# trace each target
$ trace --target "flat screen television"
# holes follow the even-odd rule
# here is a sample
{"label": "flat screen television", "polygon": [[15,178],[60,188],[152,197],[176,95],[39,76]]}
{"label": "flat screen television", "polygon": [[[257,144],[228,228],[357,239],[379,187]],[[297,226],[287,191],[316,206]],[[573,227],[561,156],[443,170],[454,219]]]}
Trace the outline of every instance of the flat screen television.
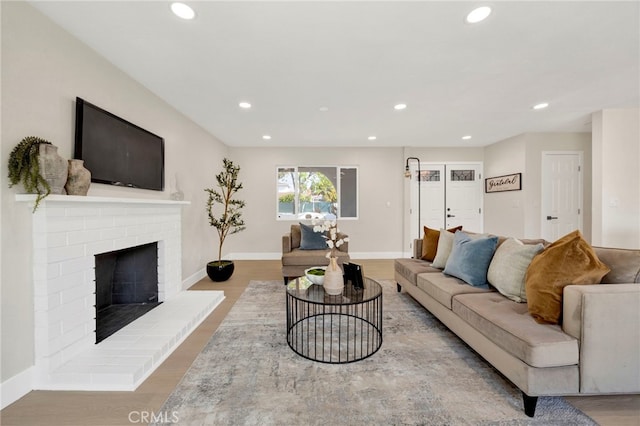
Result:
{"label": "flat screen television", "polygon": [[86,101],[78,97],[76,101],[76,111],[75,158],[84,160],[84,165],[91,173],[92,182],[161,191],[164,189],[164,139],[148,131]]}

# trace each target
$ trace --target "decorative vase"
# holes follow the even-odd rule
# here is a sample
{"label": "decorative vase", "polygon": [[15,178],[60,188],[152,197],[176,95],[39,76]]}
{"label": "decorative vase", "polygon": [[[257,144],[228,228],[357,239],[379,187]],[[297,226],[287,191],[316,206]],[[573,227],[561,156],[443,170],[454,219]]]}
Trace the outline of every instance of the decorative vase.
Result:
{"label": "decorative vase", "polygon": [[344,286],[344,282],[342,270],[340,268],[337,263],[337,257],[331,257],[330,262],[325,272],[323,285],[325,292],[330,295],[339,295],[342,293]]}
{"label": "decorative vase", "polygon": [[50,186],[50,194],[65,194],[65,185],[68,175],[68,162],[57,153],[58,147],[51,144],[43,144],[45,143],[39,145],[39,159],[38,157],[40,173]]}
{"label": "decorative vase", "polygon": [[84,160],[70,159],[68,162],[68,176],[65,188],[68,195],[77,195],[86,196],[91,182],[91,173],[83,166]]}

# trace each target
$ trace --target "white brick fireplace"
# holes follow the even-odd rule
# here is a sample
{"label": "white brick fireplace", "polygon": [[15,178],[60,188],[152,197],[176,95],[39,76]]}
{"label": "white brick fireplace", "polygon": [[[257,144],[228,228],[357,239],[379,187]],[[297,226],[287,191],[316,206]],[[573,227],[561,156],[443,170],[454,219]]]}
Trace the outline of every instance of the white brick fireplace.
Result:
{"label": "white brick fireplace", "polygon": [[[41,204],[33,215],[33,272],[35,327],[35,389],[134,390],[224,298],[221,292],[183,292],[181,272],[181,210],[188,202],[161,200],[50,195]],[[95,344],[95,255],[158,241],[158,297],[162,304],[98,344]],[[18,201],[33,202],[34,195],[16,195]]]}

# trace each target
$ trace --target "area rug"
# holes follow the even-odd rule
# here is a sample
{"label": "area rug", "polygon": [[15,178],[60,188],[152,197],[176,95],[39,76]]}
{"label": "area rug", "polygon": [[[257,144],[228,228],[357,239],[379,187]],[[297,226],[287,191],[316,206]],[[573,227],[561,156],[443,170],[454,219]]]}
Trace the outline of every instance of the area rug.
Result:
{"label": "area rug", "polygon": [[383,341],[381,349],[371,357],[355,363],[333,365],[310,361],[294,353],[286,344],[285,289],[281,281],[252,281],[246,289],[161,409],[163,420],[180,425],[596,425],[591,419],[559,397],[540,397],[534,419],[527,417],[523,411],[520,391],[407,294],[397,292],[394,281],[379,280],[383,287]]}

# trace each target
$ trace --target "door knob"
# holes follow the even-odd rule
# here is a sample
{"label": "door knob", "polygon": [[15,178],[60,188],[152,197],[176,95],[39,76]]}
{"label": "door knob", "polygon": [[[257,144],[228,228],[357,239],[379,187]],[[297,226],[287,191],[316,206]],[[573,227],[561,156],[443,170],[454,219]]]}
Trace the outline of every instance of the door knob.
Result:
{"label": "door knob", "polygon": [[547,216],[546,218],[547,220],[558,219],[558,217],[551,216]]}
{"label": "door knob", "polygon": [[447,217],[455,217],[455,215],[447,214]]}

